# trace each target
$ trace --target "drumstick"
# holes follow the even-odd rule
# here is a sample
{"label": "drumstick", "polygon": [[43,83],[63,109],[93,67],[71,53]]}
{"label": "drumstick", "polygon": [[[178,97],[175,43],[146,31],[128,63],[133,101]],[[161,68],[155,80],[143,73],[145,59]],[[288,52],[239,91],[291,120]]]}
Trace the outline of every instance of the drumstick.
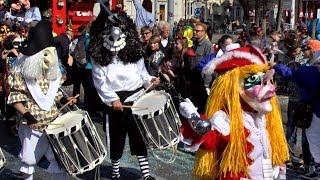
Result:
{"label": "drumstick", "polygon": [[[60,111],[66,107],[70,104],[72,103],[72,99],[70,100],[59,109],[59,111]],[[80,95],[81,94],[76,94],[78,95],[74,96],[75,99],[79,97]]]}
{"label": "drumstick", "polygon": [[145,94],[154,84],[153,81],[144,91]]}
{"label": "drumstick", "polygon": [[[138,108],[142,110],[149,109],[146,107],[132,106],[124,105],[123,105],[122,108]],[[112,105],[108,105],[110,107],[114,107]]]}
{"label": "drumstick", "polygon": [[125,108],[134,108],[145,109],[149,109],[146,107],[132,106],[123,105],[122,107]]}
{"label": "drumstick", "polygon": [[50,125],[57,125],[64,126],[64,124],[54,123],[38,123],[36,124],[45,126]]}

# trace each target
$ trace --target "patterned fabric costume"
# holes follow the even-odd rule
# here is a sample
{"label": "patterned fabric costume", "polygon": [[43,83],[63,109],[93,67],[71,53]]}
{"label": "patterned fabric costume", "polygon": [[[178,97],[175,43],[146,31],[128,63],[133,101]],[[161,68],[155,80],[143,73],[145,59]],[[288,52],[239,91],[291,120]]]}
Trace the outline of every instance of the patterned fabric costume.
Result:
{"label": "patterned fabric costume", "polygon": [[59,64],[56,48],[54,47],[52,33],[51,23],[48,21],[40,21],[34,28],[32,32],[30,30],[28,46],[20,47],[20,50],[23,55],[19,56],[9,77],[10,93],[8,99],[8,103],[14,106],[17,111],[18,117],[21,122],[19,125],[19,136],[22,146],[19,157],[23,165],[20,168],[21,178],[28,180],[32,180],[35,169],[34,167],[39,161],[45,155],[50,164],[47,171],[54,174],[54,178],[58,180],[67,179],[67,175],[56,160],[46,135],[42,133],[43,127],[40,123],[48,123],[53,121],[58,116],[59,112],[57,108],[56,101],[62,101],[62,94],[58,92],[59,88],[62,83],[61,77],[62,77],[59,67],[60,63]]}
{"label": "patterned fabric costume", "polygon": [[[55,102],[52,106],[49,111],[43,110],[41,109],[32,97],[25,83],[25,81],[22,76],[21,72],[19,72],[13,71],[9,78],[10,89],[11,91],[8,99],[8,103],[11,104],[18,102],[24,102],[24,104],[26,108],[40,123],[47,123],[51,122],[58,116],[59,112]],[[47,94],[49,87],[50,81],[47,81],[49,80],[42,78],[44,79],[37,80],[37,84],[40,86],[41,90],[44,94]],[[62,98],[62,94],[63,93],[59,92],[56,94],[55,101],[61,100],[60,99]],[[24,121],[23,117],[20,115],[20,120]]]}
{"label": "patterned fabric costume", "polygon": [[[212,60],[204,67],[203,73],[211,74],[215,69],[219,74],[212,87],[207,103],[205,116],[208,117],[211,124],[211,131],[204,135],[200,135],[196,133],[190,128],[189,124],[184,124],[182,129],[183,141],[190,150],[197,151],[193,174],[196,179],[248,179],[261,180],[278,178],[280,167],[288,158],[288,150],[281,119],[281,115],[278,102],[274,93],[275,88],[271,81],[274,71],[269,69],[264,56],[260,51],[253,47],[249,46],[229,51],[219,58]],[[196,109],[192,103],[184,102],[180,104],[180,111],[183,116],[190,119],[190,114],[197,114]]]}

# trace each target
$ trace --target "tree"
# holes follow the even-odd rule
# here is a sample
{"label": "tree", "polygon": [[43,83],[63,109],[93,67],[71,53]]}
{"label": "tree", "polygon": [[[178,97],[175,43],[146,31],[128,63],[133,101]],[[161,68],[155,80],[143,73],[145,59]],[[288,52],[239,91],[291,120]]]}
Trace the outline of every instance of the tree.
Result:
{"label": "tree", "polygon": [[313,10],[312,14],[313,12],[313,21],[311,18],[310,21],[312,21],[312,30],[311,37],[314,38],[316,37],[316,28],[317,24],[316,5],[314,0],[312,2],[312,6],[315,7],[311,10]]}
{"label": "tree", "polygon": [[255,21],[258,26],[260,26],[259,23],[260,25],[261,13],[261,4],[262,4],[261,0],[256,0],[255,3]]}
{"label": "tree", "polygon": [[242,7],[244,13],[243,17],[244,25],[245,23],[248,28],[246,28],[247,33],[249,34],[248,30],[249,31],[250,24],[249,13],[249,0],[239,0],[239,2]]}
{"label": "tree", "polygon": [[280,31],[281,29],[282,18],[283,12],[283,5],[282,0],[278,0],[278,6],[277,21],[277,31]]}
{"label": "tree", "polygon": [[263,1],[263,14],[262,27],[263,33],[266,34],[266,30],[267,16],[266,17],[267,11],[267,1]]}

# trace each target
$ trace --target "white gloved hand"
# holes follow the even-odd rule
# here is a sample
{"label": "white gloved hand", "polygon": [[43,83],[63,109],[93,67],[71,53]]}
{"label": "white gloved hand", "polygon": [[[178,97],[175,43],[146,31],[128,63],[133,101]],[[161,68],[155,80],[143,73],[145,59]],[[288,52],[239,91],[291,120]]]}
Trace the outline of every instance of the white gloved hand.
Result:
{"label": "white gloved hand", "polygon": [[188,97],[187,99],[186,97],[185,101],[180,103],[179,106],[179,110],[182,116],[188,119],[191,118],[192,113],[193,114],[197,114],[196,115],[200,116],[198,112],[197,113],[197,109]]}

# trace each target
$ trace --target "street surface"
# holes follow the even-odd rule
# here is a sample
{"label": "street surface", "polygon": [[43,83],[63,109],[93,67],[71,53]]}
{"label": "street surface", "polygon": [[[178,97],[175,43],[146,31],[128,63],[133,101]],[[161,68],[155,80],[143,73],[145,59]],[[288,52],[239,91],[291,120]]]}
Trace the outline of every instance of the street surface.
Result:
{"label": "street surface", "polygon": [[[173,180],[187,180],[191,179],[190,173],[192,169],[194,154],[184,151],[181,145],[179,145],[179,151],[178,149],[177,159],[173,163],[169,164],[160,161],[154,158],[150,152],[149,157],[149,162],[151,174],[160,180],[162,179]],[[19,171],[20,163],[17,157],[19,151],[21,146],[18,137],[10,136],[7,133],[3,125],[1,125],[0,130],[1,137],[0,141],[0,145],[4,153],[8,163],[4,170],[0,174],[0,180],[13,180],[17,179],[16,175]],[[127,145],[125,149],[123,158],[121,160],[121,168],[120,172],[124,180],[134,180],[141,179],[140,169],[136,158],[130,155],[130,151],[128,145]],[[51,178],[50,174],[46,172],[46,168],[48,164],[47,160],[43,159],[36,168],[36,171],[34,175],[34,180],[47,180]],[[111,165],[110,161],[107,157],[101,166],[100,172],[102,180],[110,179],[111,169]],[[105,143],[105,135],[102,129],[102,118],[94,118],[93,120],[99,134],[103,142]],[[279,96],[279,100],[282,108],[283,120],[285,124],[286,121],[285,115],[286,116],[287,96]],[[87,180],[94,179],[94,171],[83,174],[77,178]],[[287,179],[292,180],[299,179],[297,174],[292,171],[293,170],[287,169],[287,175],[288,175]],[[167,152],[163,152],[161,154],[165,160],[170,157],[171,153]],[[69,179],[75,179],[74,177]]]}

